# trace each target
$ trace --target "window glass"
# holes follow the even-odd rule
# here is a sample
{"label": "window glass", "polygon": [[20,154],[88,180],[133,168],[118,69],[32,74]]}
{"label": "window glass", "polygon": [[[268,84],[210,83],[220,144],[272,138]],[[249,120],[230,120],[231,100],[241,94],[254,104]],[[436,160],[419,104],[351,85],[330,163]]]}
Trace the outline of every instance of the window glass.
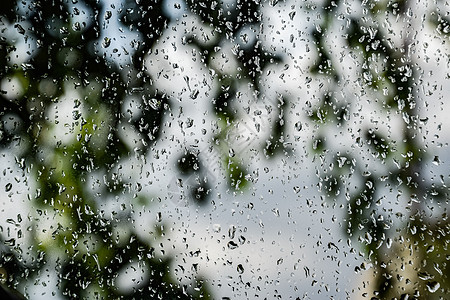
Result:
{"label": "window glass", "polygon": [[185,0],[28,0],[3,2],[0,12],[0,162],[0,292],[18,299],[258,299],[445,299],[450,291],[449,219],[448,122],[450,6],[446,1],[397,0],[314,1],[244,0],[203,1]]}

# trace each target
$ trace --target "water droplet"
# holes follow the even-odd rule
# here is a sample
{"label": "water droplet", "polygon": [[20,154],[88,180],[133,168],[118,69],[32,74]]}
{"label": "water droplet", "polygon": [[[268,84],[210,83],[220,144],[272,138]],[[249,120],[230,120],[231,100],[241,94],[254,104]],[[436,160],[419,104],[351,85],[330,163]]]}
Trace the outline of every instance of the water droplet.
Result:
{"label": "water droplet", "polygon": [[4,255],[3,258],[4,261],[7,262],[11,261],[14,257],[12,253],[8,253]]}
{"label": "water droplet", "polygon": [[236,227],[234,225],[230,225],[228,232],[229,237],[232,239],[233,239],[235,235]]}
{"label": "water droplet", "polygon": [[11,191],[12,187],[12,185],[13,184],[10,183],[6,184],[5,189],[6,193],[7,192]]}
{"label": "water droplet", "polygon": [[234,241],[230,241],[227,243],[227,247],[232,250],[236,249],[238,246]]}
{"label": "water droplet", "polygon": [[434,282],[428,282],[426,285],[428,290],[432,293],[436,292],[439,288],[440,287],[440,283],[436,281],[432,281]]}
{"label": "water droplet", "polygon": [[391,248],[392,244],[392,239],[391,238],[387,238],[386,245],[388,249]]}
{"label": "water droplet", "polygon": [[105,14],[104,19],[107,20],[111,18],[112,16],[112,12],[108,10],[108,11],[105,12]]}
{"label": "water droplet", "polygon": [[440,160],[438,156],[434,156],[433,163],[435,165],[439,165],[440,164]]}
{"label": "water droplet", "polygon": [[213,230],[214,232],[219,233],[221,230],[221,225],[219,224],[214,224],[213,226]]}
{"label": "water droplet", "polygon": [[295,11],[291,11],[289,14],[289,17],[291,21],[294,19],[296,12]]}
{"label": "water droplet", "polygon": [[107,37],[105,37],[102,43],[103,48],[107,48],[109,47],[111,43],[111,39]]}
{"label": "water droplet", "polygon": [[162,102],[157,99],[154,98],[150,99],[148,103],[149,103],[149,104],[152,108],[152,109],[156,110],[160,110],[161,108]]}
{"label": "water droplet", "polygon": [[25,30],[20,24],[16,24],[13,26],[17,29],[18,33],[24,35],[26,31]]}
{"label": "water droplet", "polygon": [[239,274],[242,274],[244,272],[244,268],[243,268],[242,264],[240,264],[237,266],[237,270]]}
{"label": "water droplet", "polygon": [[420,272],[418,273],[418,277],[422,280],[428,280],[433,278],[433,276],[428,273],[424,271],[425,272]]}
{"label": "water droplet", "polygon": [[156,218],[157,222],[161,222],[162,220],[162,213],[160,212],[158,212]]}
{"label": "water droplet", "polygon": [[310,275],[310,271],[309,268],[305,266],[304,269],[306,278],[307,277],[311,276]]}
{"label": "water droplet", "polygon": [[277,5],[279,1],[277,0],[270,0],[269,2],[270,6],[274,7],[275,6]]}
{"label": "water droplet", "polygon": [[4,242],[5,244],[11,247],[14,247],[15,245],[15,240],[16,239],[12,238],[8,240],[5,240]]}
{"label": "water droplet", "polygon": [[79,22],[75,22],[72,26],[72,29],[75,31],[79,31],[81,30],[81,26]]}

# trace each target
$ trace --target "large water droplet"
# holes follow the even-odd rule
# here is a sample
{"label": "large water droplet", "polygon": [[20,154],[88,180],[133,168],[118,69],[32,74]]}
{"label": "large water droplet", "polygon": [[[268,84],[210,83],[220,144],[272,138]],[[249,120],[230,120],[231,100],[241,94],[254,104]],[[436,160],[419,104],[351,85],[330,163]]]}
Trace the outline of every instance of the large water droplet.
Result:
{"label": "large water droplet", "polygon": [[237,248],[239,246],[233,241],[229,241],[227,245],[228,248],[232,250]]}
{"label": "large water droplet", "polygon": [[440,286],[439,282],[435,281],[431,282],[428,282],[427,285],[426,284],[428,290],[432,293],[436,292],[439,288]]}

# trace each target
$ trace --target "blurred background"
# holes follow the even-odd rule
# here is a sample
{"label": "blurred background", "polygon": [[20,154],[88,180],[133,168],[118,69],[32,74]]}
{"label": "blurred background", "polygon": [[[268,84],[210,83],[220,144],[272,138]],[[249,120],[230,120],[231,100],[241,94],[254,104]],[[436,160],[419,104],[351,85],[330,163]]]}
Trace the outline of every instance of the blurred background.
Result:
{"label": "blurred background", "polygon": [[0,8],[0,159],[1,163],[0,238],[0,278],[2,286],[20,293],[29,299],[127,298],[140,299],[392,299],[444,299],[450,290],[448,196],[448,123],[450,7],[446,1],[267,1],[97,0],[9,1]]}

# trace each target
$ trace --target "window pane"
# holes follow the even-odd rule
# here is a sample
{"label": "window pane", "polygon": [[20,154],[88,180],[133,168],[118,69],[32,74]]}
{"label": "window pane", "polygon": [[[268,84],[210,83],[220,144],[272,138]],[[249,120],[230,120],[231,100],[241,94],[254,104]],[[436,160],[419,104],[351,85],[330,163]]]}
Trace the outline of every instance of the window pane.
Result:
{"label": "window pane", "polygon": [[450,7],[445,1],[309,1],[247,0],[206,1],[180,0],[94,0],[11,1],[0,10],[0,187],[4,189],[0,203],[0,284],[6,294],[32,299],[125,298],[141,299],[272,299],[363,299],[444,299],[449,292],[448,149],[446,96],[450,93],[449,49]]}

